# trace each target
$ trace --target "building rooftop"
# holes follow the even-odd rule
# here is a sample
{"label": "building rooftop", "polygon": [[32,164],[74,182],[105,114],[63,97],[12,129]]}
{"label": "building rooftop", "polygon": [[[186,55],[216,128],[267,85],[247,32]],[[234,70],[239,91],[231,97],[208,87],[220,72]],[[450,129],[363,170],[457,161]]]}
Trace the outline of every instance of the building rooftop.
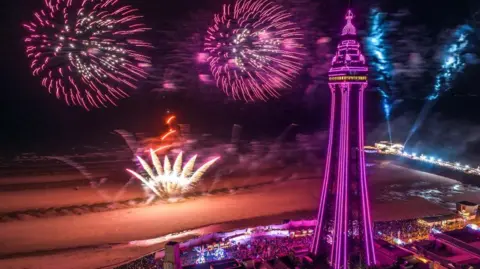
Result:
{"label": "building rooftop", "polygon": [[478,204],[472,202],[466,201],[461,201],[459,202],[458,203],[458,204],[462,204],[468,206],[477,206]]}
{"label": "building rooftop", "polygon": [[402,249],[383,240],[375,240],[375,243],[381,248],[377,248],[377,253],[382,252],[386,255],[397,258],[408,257],[406,256],[411,256],[411,253],[408,252]]}
{"label": "building rooftop", "polygon": [[453,237],[466,243],[480,242],[480,233],[468,230],[469,229],[464,229],[462,230],[456,230],[448,232],[446,232],[446,234]]}
{"label": "building rooftop", "polygon": [[456,214],[448,214],[446,215],[442,215],[434,216],[424,217],[420,219],[424,221],[427,222],[436,222],[450,220],[458,218],[462,218]]}
{"label": "building rooftop", "polygon": [[243,269],[246,267],[245,266],[234,259],[230,259],[226,260],[216,261],[213,262],[195,265],[183,266],[184,269],[232,269],[234,268]]}

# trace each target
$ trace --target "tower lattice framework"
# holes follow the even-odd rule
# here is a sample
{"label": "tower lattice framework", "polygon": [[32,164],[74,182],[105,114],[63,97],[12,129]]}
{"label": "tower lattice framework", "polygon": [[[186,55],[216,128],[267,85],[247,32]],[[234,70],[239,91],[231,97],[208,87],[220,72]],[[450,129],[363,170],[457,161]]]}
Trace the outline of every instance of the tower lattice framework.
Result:
{"label": "tower lattice framework", "polygon": [[371,219],[364,150],[364,93],[368,85],[368,68],[357,38],[357,32],[352,22],[353,14],[350,9],[345,16],[346,24],[342,31],[340,40],[329,73],[329,86],[331,93],[331,107],[329,137],[326,161],[317,219],[317,223],[311,248],[311,252],[315,255],[325,257],[333,268],[339,269],[353,268],[353,265],[363,264],[370,267],[376,263],[373,235],[373,224]]}

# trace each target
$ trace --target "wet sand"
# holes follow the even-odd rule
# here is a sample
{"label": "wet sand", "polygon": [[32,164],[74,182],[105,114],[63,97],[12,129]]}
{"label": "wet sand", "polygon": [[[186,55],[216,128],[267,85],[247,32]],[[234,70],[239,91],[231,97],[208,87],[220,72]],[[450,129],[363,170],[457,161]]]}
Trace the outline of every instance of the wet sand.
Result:
{"label": "wet sand", "polygon": [[[5,259],[0,259],[0,265],[14,261],[18,266],[0,268],[37,268],[35,267],[21,267],[20,259],[10,256],[22,253],[28,255],[36,251],[50,251],[47,256],[55,255],[59,251],[81,247],[87,247],[88,251],[111,253],[107,248],[103,251],[92,247],[103,245],[157,237],[166,234],[213,224],[299,212],[316,212],[321,178],[316,171],[286,178],[279,176],[270,176],[209,180],[198,186],[198,192],[203,193],[218,189],[222,191],[209,196],[192,197],[177,204],[156,203],[152,205],[108,210],[101,212],[89,211],[42,218],[29,214],[22,220],[15,219],[0,223],[0,253]],[[374,220],[410,219],[424,216],[449,213],[444,204],[469,197],[475,202],[480,201],[477,191],[454,180],[397,166],[390,163],[384,163],[374,167],[369,167],[369,182],[372,198],[372,207]],[[78,190],[70,188],[55,188],[50,190],[0,191],[0,212],[40,208],[57,208],[61,206],[81,204],[94,204],[105,199],[98,195],[96,188],[85,187]],[[143,191],[136,185],[129,186],[123,198],[143,197]],[[122,183],[112,184],[100,189],[110,192],[122,187]],[[85,254],[87,250],[69,252],[68,256],[77,258]],[[105,257],[105,264],[111,263],[112,259]],[[29,258],[24,261],[31,263],[33,258]],[[437,202],[438,197],[443,198]],[[256,225],[254,220],[251,225]]]}

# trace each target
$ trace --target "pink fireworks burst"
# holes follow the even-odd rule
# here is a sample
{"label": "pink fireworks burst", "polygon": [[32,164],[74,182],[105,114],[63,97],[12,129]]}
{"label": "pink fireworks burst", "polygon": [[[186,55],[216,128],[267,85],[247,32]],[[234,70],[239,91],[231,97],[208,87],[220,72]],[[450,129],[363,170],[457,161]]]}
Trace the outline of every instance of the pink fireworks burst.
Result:
{"label": "pink fireworks burst", "polygon": [[27,56],[32,60],[30,65],[33,75],[41,77],[41,85],[48,89],[49,93],[54,93],[58,99],[63,99],[69,105],[81,106],[88,110],[92,108],[106,107],[108,103],[115,105],[117,100],[128,97],[128,90],[136,89],[138,81],[147,77],[147,72],[144,67],[150,66],[150,58],[142,54],[141,49],[152,48],[151,44],[139,39],[137,35],[150,29],[140,22],[142,16],[138,15],[138,10],[130,6],[118,4],[119,0],[44,0],[45,8],[34,13],[34,20],[23,25],[29,32],[29,36],[25,38]]}
{"label": "pink fireworks burst", "polygon": [[303,66],[302,61],[305,55],[302,43],[303,35],[300,30],[292,20],[292,15],[285,10],[279,5],[267,0],[238,0],[232,5],[224,5],[222,13],[214,15],[214,24],[208,28],[204,49],[209,54],[207,61],[216,84],[228,95],[236,99],[242,99],[246,101],[266,100],[270,97],[279,97],[279,89],[288,88]]}

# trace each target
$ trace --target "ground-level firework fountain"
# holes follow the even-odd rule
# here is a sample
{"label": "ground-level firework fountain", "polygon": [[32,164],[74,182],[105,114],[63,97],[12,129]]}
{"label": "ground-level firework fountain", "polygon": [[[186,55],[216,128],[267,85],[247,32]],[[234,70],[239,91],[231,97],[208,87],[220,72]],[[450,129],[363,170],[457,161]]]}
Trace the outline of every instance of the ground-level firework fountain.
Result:
{"label": "ground-level firework fountain", "polygon": [[141,181],[144,185],[157,196],[161,198],[166,199],[172,202],[177,201],[199,181],[201,180],[202,176],[219,158],[219,157],[213,159],[207,162],[195,171],[193,170],[197,155],[193,156],[182,168],[182,160],[183,154],[180,153],[172,166],[167,155],[162,166],[158,157],[152,148],[150,151],[151,158],[155,171],[151,168],[149,164],[140,157],[137,157],[141,165],[148,176],[145,177],[134,171],[129,169],[126,170]]}

